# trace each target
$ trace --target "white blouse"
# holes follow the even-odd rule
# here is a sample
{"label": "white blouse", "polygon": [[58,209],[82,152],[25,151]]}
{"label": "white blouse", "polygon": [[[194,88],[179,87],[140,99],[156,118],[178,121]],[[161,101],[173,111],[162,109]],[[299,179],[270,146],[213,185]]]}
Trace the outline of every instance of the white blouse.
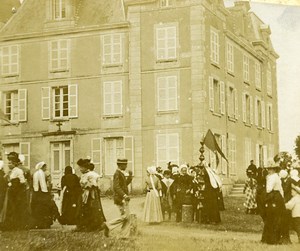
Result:
{"label": "white blouse", "polygon": [[266,187],[266,192],[269,193],[273,191],[279,191],[282,196],[284,196],[281,180],[278,174],[276,173],[268,175],[267,174]]}

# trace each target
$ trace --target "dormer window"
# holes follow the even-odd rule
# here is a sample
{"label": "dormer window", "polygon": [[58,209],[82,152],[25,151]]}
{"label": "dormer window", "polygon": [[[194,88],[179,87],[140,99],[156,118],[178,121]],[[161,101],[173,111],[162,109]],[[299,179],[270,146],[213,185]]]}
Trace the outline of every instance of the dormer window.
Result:
{"label": "dormer window", "polygon": [[52,10],[53,18],[54,20],[58,20],[66,18],[66,5],[65,0],[53,0],[52,3],[52,8],[53,12]]}

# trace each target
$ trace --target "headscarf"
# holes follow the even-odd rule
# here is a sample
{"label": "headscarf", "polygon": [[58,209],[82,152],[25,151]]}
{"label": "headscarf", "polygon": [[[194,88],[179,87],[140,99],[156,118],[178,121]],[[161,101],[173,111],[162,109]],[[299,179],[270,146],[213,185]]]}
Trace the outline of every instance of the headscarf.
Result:
{"label": "headscarf", "polygon": [[182,174],[182,169],[185,168],[187,169],[187,174],[188,172],[188,168],[186,164],[182,164],[179,168],[179,173]]}
{"label": "headscarf", "polygon": [[44,171],[40,169],[46,164],[46,163],[42,161],[42,162],[37,163],[35,167],[36,171],[33,176],[33,188],[35,192],[38,192],[40,188],[42,192],[48,192],[48,190],[46,180],[46,176]]}
{"label": "headscarf", "polygon": [[150,180],[152,187],[153,191],[154,191],[157,197],[159,197],[159,195],[158,191],[157,191],[153,180],[153,176],[154,176],[156,172],[156,168],[155,166],[151,166],[147,168],[147,171],[150,175]]}
{"label": "headscarf", "polygon": [[35,167],[36,170],[38,170],[42,168],[46,163],[42,161],[42,162],[37,163]]}
{"label": "headscarf", "polygon": [[4,166],[4,161],[2,160],[0,160],[0,170],[2,170]]}
{"label": "headscarf", "polygon": [[70,166],[66,166],[65,169],[64,173],[65,175],[69,174],[73,174],[73,168]]}
{"label": "headscarf", "polygon": [[179,170],[177,166],[173,166],[172,168],[172,172],[173,176],[174,174],[178,174],[179,172]]}
{"label": "headscarf", "polygon": [[147,172],[151,175],[155,175],[156,173],[156,167],[155,166],[151,166],[147,168]]}
{"label": "headscarf", "polygon": [[297,175],[299,174],[298,170],[294,169],[290,171],[290,174],[291,178],[297,182],[300,180],[299,176]]}
{"label": "headscarf", "polygon": [[283,179],[287,178],[288,174],[289,173],[285,170],[280,170],[279,175],[279,177]]}

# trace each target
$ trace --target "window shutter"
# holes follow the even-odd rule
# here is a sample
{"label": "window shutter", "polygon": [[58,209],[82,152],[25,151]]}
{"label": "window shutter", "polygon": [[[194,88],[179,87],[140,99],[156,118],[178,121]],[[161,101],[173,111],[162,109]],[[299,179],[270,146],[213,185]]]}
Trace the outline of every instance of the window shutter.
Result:
{"label": "window shutter", "polygon": [[230,117],[231,115],[231,109],[230,94],[230,87],[231,86],[227,85],[227,102],[228,100],[227,105],[227,113]]}
{"label": "window shutter", "polygon": [[238,102],[237,89],[234,89],[234,97],[235,105],[235,109],[234,113],[235,119],[238,119]]}
{"label": "window shutter", "polygon": [[50,118],[50,107],[51,103],[50,98],[50,87],[42,87],[42,119],[47,120],[51,119]]}
{"label": "window shutter", "polygon": [[134,173],[134,141],[133,136],[125,136],[124,139],[124,155],[127,160],[128,160],[127,169],[128,170],[132,171],[133,175]]}
{"label": "window shutter", "polygon": [[267,146],[265,144],[263,147],[263,161],[264,165],[263,163],[264,167],[267,165],[268,155],[266,154],[268,154],[267,150]]}
{"label": "window shutter", "polygon": [[255,112],[254,110],[255,120],[255,125],[258,126],[258,107],[257,103],[258,99],[259,98],[255,97],[255,102],[254,106],[255,110],[254,108]]}
{"label": "window shutter", "polygon": [[20,147],[19,152],[20,150],[20,154],[24,155],[25,159],[24,164],[24,166],[30,169],[30,142],[20,142],[20,146],[18,147]]}
{"label": "window shutter", "polygon": [[253,98],[254,97],[250,96],[250,123],[253,124]]}
{"label": "window shutter", "polygon": [[263,101],[261,101],[261,109],[262,123],[262,127],[265,128],[266,121],[265,120],[266,117],[265,112],[265,102]]}
{"label": "window shutter", "polygon": [[214,98],[213,83],[213,77],[209,77],[209,107],[211,111],[214,111]]}
{"label": "window shutter", "polygon": [[220,83],[220,97],[221,101],[220,99],[221,109],[221,114],[225,114],[225,84],[222,80]]}
{"label": "window shutter", "polygon": [[77,84],[73,84],[75,85],[70,85],[68,86],[69,102],[69,116],[70,118],[74,118],[78,117],[78,91]]}
{"label": "window shutter", "polygon": [[18,94],[18,98],[19,120],[20,121],[22,122],[27,121],[27,90],[25,89],[19,89]]}
{"label": "window shutter", "polygon": [[103,174],[102,163],[101,148],[102,142],[101,138],[93,138],[91,141],[91,157],[97,171],[99,171],[102,176]]}
{"label": "window shutter", "polygon": [[113,84],[113,101],[114,99],[113,107],[114,105],[113,112],[114,114],[119,115],[123,114],[122,102],[123,98],[122,97],[123,93],[122,88],[122,81],[115,81]]}
{"label": "window shutter", "polygon": [[[226,137],[225,135],[221,135],[222,143],[222,152],[223,152],[225,156],[227,156]],[[226,159],[225,161],[222,157],[222,172],[223,174],[227,174],[227,164]]]}
{"label": "window shutter", "polygon": [[259,144],[256,144],[256,163],[257,167],[260,167],[259,154],[260,153]]}
{"label": "window shutter", "polygon": [[271,119],[270,124],[270,131],[273,131],[273,113],[272,104],[270,104],[270,121]]}
{"label": "window shutter", "polygon": [[245,93],[243,93],[242,98],[243,113],[243,122],[246,122],[246,97]]}
{"label": "window shutter", "polygon": [[267,129],[270,130],[270,117],[269,104],[266,104],[266,109],[267,109],[266,113]]}

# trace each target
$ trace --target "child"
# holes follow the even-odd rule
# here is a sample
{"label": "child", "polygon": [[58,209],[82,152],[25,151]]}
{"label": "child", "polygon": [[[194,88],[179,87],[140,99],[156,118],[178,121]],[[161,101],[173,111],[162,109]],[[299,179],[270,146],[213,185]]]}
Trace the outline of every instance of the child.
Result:
{"label": "child", "polygon": [[257,205],[256,198],[257,182],[254,178],[253,175],[254,175],[252,171],[251,170],[247,170],[247,174],[248,178],[245,183],[244,191],[242,192],[246,193],[246,201],[244,204],[244,205],[246,208],[246,213],[254,214],[256,211]]}
{"label": "child", "polygon": [[165,170],[163,173],[164,177],[161,181],[162,187],[162,210],[164,220],[165,218],[165,213],[166,211],[169,215],[169,220],[171,220],[171,214],[173,206],[173,200],[175,195],[174,186],[174,181],[171,177],[171,171],[169,170]]}
{"label": "child", "polygon": [[286,208],[287,209],[292,211],[292,221],[293,227],[297,234],[299,243],[300,243],[300,195],[294,190],[292,190],[292,195],[293,195],[292,199],[285,204]]}

